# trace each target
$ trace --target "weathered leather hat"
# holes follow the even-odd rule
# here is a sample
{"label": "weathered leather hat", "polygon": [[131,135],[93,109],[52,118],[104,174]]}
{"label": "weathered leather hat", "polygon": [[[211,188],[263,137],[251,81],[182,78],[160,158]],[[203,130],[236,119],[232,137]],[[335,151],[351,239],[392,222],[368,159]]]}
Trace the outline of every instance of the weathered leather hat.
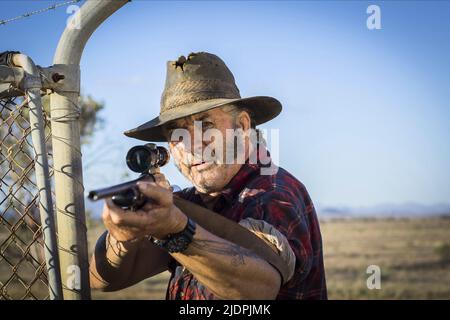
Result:
{"label": "weathered leather hat", "polygon": [[186,59],[183,55],[176,61],[168,61],[165,88],[162,94],[159,116],[135,128],[124,132],[126,136],[142,140],[159,142],[166,141],[162,128],[168,122],[215,108],[231,104],[248,108],[252,112],[254,121],[256,125],[269,121],[278,115],[282,108],[281,104],[277,99],[266,96],[258,96],[242,98],[236,85],[234,76],[225,64],[218,56],[206,52],[190,53]]}

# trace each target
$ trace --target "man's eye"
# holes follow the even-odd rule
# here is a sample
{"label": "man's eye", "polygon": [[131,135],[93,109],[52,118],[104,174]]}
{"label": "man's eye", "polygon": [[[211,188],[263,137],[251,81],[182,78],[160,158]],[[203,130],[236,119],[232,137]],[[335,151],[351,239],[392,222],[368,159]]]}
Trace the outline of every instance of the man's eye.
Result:
{"label": "man's eye", "polygon": [[172,138],[170,141],[173,143],[178,143],[183,141],[183,136],[178,136],[180,137],[174,137],[173,141]]}
{"label": "man's eye", "polygon": [[215,127],[213,126],[215,125],[211,122],[203,122],[202,127],[204,128],[202,129],[207,129]]}

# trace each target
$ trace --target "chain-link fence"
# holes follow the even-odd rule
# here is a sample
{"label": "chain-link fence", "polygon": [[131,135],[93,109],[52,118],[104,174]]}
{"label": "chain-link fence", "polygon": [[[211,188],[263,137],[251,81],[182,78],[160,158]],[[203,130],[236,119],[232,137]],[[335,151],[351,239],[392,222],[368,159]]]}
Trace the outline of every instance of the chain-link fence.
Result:
{"label": "chain-link fence", "polygon": [[[0,299],[48,299],[47,276],[44,254],[43,239],[38,206],[38,190],[35,179],[34,157],[29,116],[29,108],[25,98],[21,97],[0,99],[0,237]],[[45,116],[45,133],[47,144],[50,144],[50,121]],[[51,150],[50,145],[47,150]]]}
{"label": "chain-link fence", "polygon": [[[107,0],[101,1],[87,0],[75,15],[83,23],[77,28],[67,25],[58,44],[52,66],[46,68],[38,67],[27,55],[9,51],[0,56],[0,215],[0,299],[90,299],[88,254],[85,221],[80,144],[79,111],[76,107],[80,89],[80,70],[79,65],[83,50],[89,38],[100,24],[129,1],[125,0]],[[50,133],[50,122],[46,113],[42,124],[40,90],[54,93],[51,100],[53,137]],[[0,21],[1,25],[56,8],[56,5],[13,18]],[[54,146],[54,156],[46,161],[45,143],[49,146],[50,137]],[[30,106],[20,98],[4,98],[17,95],[18,90],[26,90]],[[52,177],[52,162],[55,167],[54,171],[56,190],[49,184],[49,170]],[[55,190],[57,210],[52,210],[51,190]],[[57,214],[59,235],[56,242],[56,230],[53,211]],[[75,3],[79,0],[70,0],[63,4]],[[29,114],[33,124],[31,130]],[[38,161],[33,160],[36,152]]]}

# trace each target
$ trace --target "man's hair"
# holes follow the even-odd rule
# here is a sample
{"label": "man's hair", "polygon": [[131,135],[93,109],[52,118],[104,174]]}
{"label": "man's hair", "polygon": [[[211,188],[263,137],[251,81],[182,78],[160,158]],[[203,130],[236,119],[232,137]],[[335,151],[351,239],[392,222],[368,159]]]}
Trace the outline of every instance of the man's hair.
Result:
{"label": "man's hair", "polygon": [[223,106],[223,111],[224,111],[231,114],[234,118],[238,118],[237,117],[240,113],[244,111],[249,115],[250,119],[250,127],[255,130],[256,126],[253,119],[254,119],[254,114],[252,110],[250,108],[238,106],[232,104],[224,107]]}

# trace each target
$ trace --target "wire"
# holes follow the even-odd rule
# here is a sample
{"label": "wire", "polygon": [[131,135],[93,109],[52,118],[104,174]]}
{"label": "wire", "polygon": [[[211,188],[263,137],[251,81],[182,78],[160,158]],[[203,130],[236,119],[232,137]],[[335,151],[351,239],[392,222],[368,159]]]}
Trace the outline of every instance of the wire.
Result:
{"label": "wire", "polygon": [[72,1],[67,1],[63,3],[56,3],[46,8],[41,9],[22,14],[22,15],[12,18],[8,19],[0,20],[0,25],[4,25],[11,22],[32,16],[33,15],[41,13],[55,9],[59,7],[74,3],[80,2],[82,0],[70,0]]}

